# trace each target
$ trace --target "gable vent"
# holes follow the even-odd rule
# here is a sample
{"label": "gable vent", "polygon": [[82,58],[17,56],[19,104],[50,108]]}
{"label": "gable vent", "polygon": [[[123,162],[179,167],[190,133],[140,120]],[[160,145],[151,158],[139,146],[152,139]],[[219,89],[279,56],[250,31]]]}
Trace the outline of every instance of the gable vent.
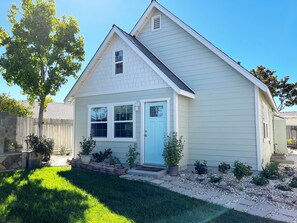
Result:
{"label": "gable vent", "polygon": [[160,29],[161,29],[161,15],[156,16],[152,17],[152,31],[156,31]]}

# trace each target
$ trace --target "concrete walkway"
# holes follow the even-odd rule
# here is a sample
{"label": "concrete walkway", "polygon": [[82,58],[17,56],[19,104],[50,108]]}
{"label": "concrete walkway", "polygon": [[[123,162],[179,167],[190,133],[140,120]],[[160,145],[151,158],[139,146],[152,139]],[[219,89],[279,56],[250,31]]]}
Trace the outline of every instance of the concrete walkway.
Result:
{"label": "concrete walkway", "polygon": [[50,161],[50,166],[69,166],[68,162],[67,164],[67,159],[72,159],[71,156],[66,156],[56,155],[52,155],[50,160],[49,163]]}
{"label": "concrete walkway", "polygon": [[202,200],[221,205],[228,208],[258,216],[272,219],[282,221],[288,222],[297,223],[297,210],[291,210],[280,208],[276,205],[265,203],[257,203],[254,201],[242,198],[238,198],[231,194],[224,194],[217,191],[196,187],[194,187],[175,178],[167,175],[157,179],[152,177],[148,177],[133,175],[122,175],[121,178],[130,180],[143,181],[151,183],[168,189],[175,192],[194,198]]}

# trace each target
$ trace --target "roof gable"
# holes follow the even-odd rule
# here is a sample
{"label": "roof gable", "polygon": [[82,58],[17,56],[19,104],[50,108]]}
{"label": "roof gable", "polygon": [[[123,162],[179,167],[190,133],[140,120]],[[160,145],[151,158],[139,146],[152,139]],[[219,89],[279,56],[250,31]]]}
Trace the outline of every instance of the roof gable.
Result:
{"label": "roof gable", "polygon": [[84,84],[88,77],[93,71],[98,61],[102,60],[103,55],[106,48],[110,45],[113,35],[116,34],[141,58],[170,86],[173,90],[179,94],[183,95],[187,97],[194,98],[196,93],[192,90],[181,80],[172,72],[159,60],[134,37],[120,29],[114,25],[101,45],[77,81],[64,100],[66,102],[71,101],[71,98],[74,98],[80,87]]}
{"label": "roof gable", "polygon": [[131,32],[131,35],[136,36],[136,38],[140,34],[142,30],[149,21],[156,10],[160,11],[160,12],[166,16],[184,30],[188,33],[212,52],[224,61],[244,77],[251,82],[266,94],[272,107],[277,110],[275,103],[272,97],[268,87],[262,82],[252,75],[248,71],[227,55],[211,43],[198,33],[175,16],[170,12],[158,3],[156,1],[152,1],[152,2],[146,10],[135,26]]}

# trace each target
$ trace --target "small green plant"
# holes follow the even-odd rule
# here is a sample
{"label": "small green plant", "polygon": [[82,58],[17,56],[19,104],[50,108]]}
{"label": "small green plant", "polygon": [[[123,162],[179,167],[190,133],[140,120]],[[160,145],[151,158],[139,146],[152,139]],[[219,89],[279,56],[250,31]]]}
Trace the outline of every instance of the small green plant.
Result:
{"label": "small green plant", "polygon": [[67,155],[66,154],[66,148],[63,146],[62,147],[61,145],[60,150],[59,152],[61,156]]}
{"label": "small green plant", "polygon": [[262,186],[267,185],[269,182],[269,180],[261,176],[254,176],[252,179],[252,183],[256,184],[254,185]]}
{"label": "small green plant", "polygon": [[137,152],[135,146],[134,147],[131,145],[129,145],[129,147],[128,151],[126,155],[127,159],[126,161],[130,169],[131,168],[132,168],[136,166],[137,164],[136,160],[139,155],[139,152]]}
{"label": "small green plant", "polygon": [[289,184],[290,187],[297,188],[297,177],[293,177],[290,183]]}
{"label": "small green plant", "polygon": [[12,150],[13,146],[13,145],[12,141],[8,138],[5,137],[4,140],[4,152],[8,152]]}
{"label": "small green plant", "polygon": [[109,148],[110,149],[105,149],[104,152],[94,153],[92,155],[93,160],[96,162],[102,162],[111,157],[112,153],[111,149]]}
{"label": "small green plant", "polygon": [[283,174],[289,177],[291,177],[295,175],[295,171],[294,168],[286,166],[285,168],[284,166]]}
{"label": "small green plant", "polygon": [[217,183],[221,181],[223,178],[224,177],[220,176],[213,175],[211,176],[210,177],[209,182],[213,183]]}
{"label": "small green plant", "polygon": [[224,163],[226,162],[221,162],[218,167],[218,171],[222,173],[226,173],[231,167],[230,164]]}
{"label": "small green plant", "polygon": [[292,189],[289,185],[285,185],[279,184],[274,187],[276,188],[283,191],[292,191]]}
{"label": "small green plant", "polygon": [[207,161],[203,160],[205,161],[201,161],[203,162],[196,160],[198,161],[195,161],[194,166],[195,168],[195,172],[200,175],[202,174],[206,174],[208,171],[207,165]]}
{"label": "small green plant", "polygon": [[111,155],[107,160],[108,164],[111,165],[121,164],[120,160],[115,156],[113,156]]}
{"label": "small green plant", "polygon": [[279,163],[277,162],[272,162],[266,165],[266,166],[260,174],[262,177],[273,180],[278,179],[282,178],[281,177],[281,174],[279,172]]}
{"label": "small green plant", "polygon": [[77,155],[81,156],[79,155],[90,155],[92,151],[95,147],[96,145],[96,141],[91,138],[93,137],[83,137],[83,141],[80,142],[80,144],[81,152]]}
{"label": "small green plant", "polygon": [[237,160],[237,161],[234,162],[234,166],[233,173],[237,180],[241,180],[244,176],[248,176],[252,175],[251,168],[251,166],[243,164],[243,163]]}
{"label": "small green plant", "polygon": [[164,157],[164,161],[166,166],[170,167],[175,166],[179,164],[179,162],[183,156],[184,140],[183,142],[182,137],[181,135],[178,139],[177,134],[178,133],[172,133],[172,135],[167,136],[165,139],[164,144],[164,148],[162,156]]}

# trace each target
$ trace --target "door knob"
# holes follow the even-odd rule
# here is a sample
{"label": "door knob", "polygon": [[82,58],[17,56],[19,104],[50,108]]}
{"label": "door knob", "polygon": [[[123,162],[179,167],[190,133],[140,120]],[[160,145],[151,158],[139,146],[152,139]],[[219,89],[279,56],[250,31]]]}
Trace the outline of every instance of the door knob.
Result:
{"label": "door knob", "polygon": [[144,137],[147,137],[147,130],[145,130]]}

